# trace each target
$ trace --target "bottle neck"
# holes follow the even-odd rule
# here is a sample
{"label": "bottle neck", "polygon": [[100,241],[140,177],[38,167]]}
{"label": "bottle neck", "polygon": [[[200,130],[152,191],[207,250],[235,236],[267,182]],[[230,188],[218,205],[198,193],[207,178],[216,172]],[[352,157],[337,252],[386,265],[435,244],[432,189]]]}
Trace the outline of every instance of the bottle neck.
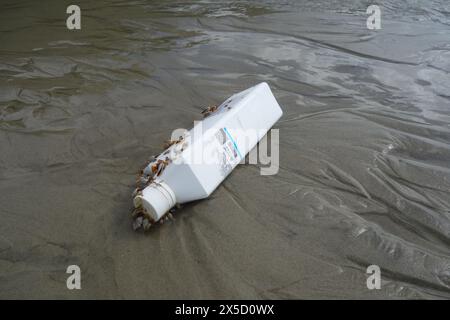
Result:
{"label": "bottle neck", "polygon": [[176,203],[176,198],[175,194],[168,184],[159,180],[158,182],[153,182],[142,191],[142,195],[137,195],[134,200],[135,206],[142,206],[145,212],[156,222],[168,212]]}

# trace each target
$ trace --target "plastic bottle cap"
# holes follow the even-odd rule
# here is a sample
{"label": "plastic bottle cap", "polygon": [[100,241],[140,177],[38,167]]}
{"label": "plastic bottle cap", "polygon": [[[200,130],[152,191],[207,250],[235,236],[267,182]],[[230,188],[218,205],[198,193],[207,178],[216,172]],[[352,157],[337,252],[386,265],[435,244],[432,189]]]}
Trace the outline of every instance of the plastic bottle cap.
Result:
{"label": "plastic bottle cap", "polygon": [[135,207],[142,206],[144,208],[145,212],[149,214],[156,222],[173,207],[176,203],[176,198],[174,193],[170,187],[166,183],[162,182],[155,182],[146,187],[142,192],[142,195],[137,195],[134,199],[134,203]]}

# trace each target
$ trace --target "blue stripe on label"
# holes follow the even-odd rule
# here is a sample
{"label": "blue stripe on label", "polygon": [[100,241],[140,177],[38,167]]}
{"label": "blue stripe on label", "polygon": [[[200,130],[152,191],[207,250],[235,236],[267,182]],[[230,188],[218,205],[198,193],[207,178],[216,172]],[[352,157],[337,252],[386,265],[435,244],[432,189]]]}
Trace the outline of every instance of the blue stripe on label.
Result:
{"label": "blue stripe on label", "polygon": [[235,141],[230,134],[227,129],[228,128],[223,127],[225,128],[223,128],[225,132],[232,142],[235,149],[239,155],[242,160],[242,156],[239,150]]}

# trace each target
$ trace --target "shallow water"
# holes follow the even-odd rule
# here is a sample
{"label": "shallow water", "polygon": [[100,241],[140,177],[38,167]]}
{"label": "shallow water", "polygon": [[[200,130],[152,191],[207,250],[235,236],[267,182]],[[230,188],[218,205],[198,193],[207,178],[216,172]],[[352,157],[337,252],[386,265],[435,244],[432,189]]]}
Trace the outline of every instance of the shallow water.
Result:
{"label": "shallow water", "polygon": [[[67,1],[1,1],[0,18],[0,298],[450,298],[450,5],[448,1],[383,1],[381,31],[367,30],[365,10],[369,4],[358,1],[271,1],[246,2],[76,1],[82,9],[82,31],[68,31],[65,25]],[[162,144],[175,128],[190,128],[205,105],[221,102],[231,94],[267,80],[285,113],[275,127],[280,129],[280,170],[276,176],[260,176],[258,165],[239,166],[209,199],[188,205],[176,213],[174,220],[145,234],[132,231],[130,214],[132,191],[137,172],[150,155],[160,153]],[[66,268],[75,263],[82,269],[82,290],[66,290]],[[379,291],[366,289],[366,267],[373,264],[381,267],[382,286]]]}

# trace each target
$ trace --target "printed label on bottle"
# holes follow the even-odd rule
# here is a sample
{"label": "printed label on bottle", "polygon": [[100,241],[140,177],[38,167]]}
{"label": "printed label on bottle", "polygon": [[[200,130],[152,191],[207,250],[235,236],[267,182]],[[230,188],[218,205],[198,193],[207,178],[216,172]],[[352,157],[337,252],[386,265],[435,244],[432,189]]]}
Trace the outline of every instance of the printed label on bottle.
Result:
{"label": "printed label on bottle", "polygon": [[227,129],[228,128],[220,128],[216,134],[216,138],[218,141],[220,146],[219,151],[221,155],[220,163],[221,165],[221,171],[222,175],[227,175],[232,169],[240,160],[242,157],[235,141]]}

